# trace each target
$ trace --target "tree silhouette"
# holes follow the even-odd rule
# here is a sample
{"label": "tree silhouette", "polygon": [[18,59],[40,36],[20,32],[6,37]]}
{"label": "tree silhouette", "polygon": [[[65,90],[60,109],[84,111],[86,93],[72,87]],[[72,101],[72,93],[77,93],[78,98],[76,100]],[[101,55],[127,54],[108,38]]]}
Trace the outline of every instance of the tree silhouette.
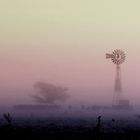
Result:
{"label": "tree silhouette", "polygon": [[38,90],[38,95],[34,95],[32,96],[35,101],[39,103],[52,104],[58,101],[65,101],[69,96],[66,92],[68,89],[64,87],[56,86],[52,84],[43,82],[37,82],[34,86],[34,88]]}

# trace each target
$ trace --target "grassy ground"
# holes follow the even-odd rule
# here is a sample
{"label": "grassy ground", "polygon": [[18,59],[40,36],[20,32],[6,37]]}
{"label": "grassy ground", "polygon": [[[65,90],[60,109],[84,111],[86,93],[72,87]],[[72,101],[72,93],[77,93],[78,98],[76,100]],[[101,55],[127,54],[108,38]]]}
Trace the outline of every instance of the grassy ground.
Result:
{"label": "grassy ground", "polygon": [[80,129],[75,131],[76,130],[67,131],[66,128],[61,129],[57,128],[49,129],[42,128],[41,130],[36,128],[32,128],[28,127],[28,128],[21,127],[17,127],[5,126],[0,128],[0,135],[5,138],[9,138],[26,139],[44,139],[42,138],[53,139],[61,140],[74,139],[86,139],[102,140],[106,139],[121,140],[131,140],[140,139],[140,131],[136,132],[130,131],[131,132],[119,133],[108,133],[98,132],[94,130],[92,130],[80,131]]}
{"label": "grassy ground", "polygon": [[[27,120],[22,120],[23,122],[18,121],[18,123],[5,121],[5,123],[4,124],[0,126],[0,136],[5,138],[23,139],[27,140],[34,139],[55,139],[59,140],[76,139],[82,139],[89,140],[87,139],[98,140],[110,139],[117,140],[131,140],[140,139],[140,129],[136,129],[130,128],[132,129],[126,129],[123,131],[119,131],[119,129],[114,132],[112,130],[108,131],[105,131],[105,128],[103,128],[103,122],[98,117],[96,121],[93,124],[86,126],[86,122],[82,123],[79,123],[84,121],[86,120],[82,120],[78,122],[78,120],[68,120],[66,121],[71,122],[67,124],[65,119],[62,124],[62,120],[59,121],[59,118],[57,121],[51,120],[51,121],[47,119],[46,120],[47,123],[45,125],[45,120],[41,123],[40,124],[41,120],[34,120],[34,124],[30,119],[29,123]],[[44,121],[44,125],[40,125],[43,123]],[[112,127],[109,128],[112,129]],[[20,123],[22,124],[17,124]],[[77,125],[76,123],[77,121]]]}
{"label": "grassy ground", "polygon": [[4,140],[7,138],[12,139],[22,139],[26,140],[35,139],[44,139],[44,138],[49,140],[54,139],[60,140],[75,139],[82,139],[89,140],[87,139],[98,140],[110,139],[117,140],[139,140],[140,138],[140,120],[138,116],[137,115],[133,115],[129,116],[127,115],[124,117],[119,115],[118,113],[119,118],[117,115],[113,115],[110,117],[92,115],[91,117],[60,117],[56,116],[50,117],[43,116],[45,117],[37,117],[34,115],[26,117],[13,117],[15,116],[8,113],[0,117],[0,137],[4,137]]}

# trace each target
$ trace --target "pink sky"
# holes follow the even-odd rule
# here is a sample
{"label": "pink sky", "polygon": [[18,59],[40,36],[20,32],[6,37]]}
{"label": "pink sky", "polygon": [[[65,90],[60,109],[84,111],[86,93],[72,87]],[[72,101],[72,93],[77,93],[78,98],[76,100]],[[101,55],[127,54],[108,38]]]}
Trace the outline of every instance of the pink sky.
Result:
{"label": "pink sky", "polygon": [[[70,93],[74,97],[78,100],[78,96],[83,97],[88,97],[86,99],[97,98],[101,103],[102,99],[106,99],[106,102],[112,98],[114,84],[115,74],[115,65],[110,61],[105,59],[105,53],[111,53],[114,49],[119,48],[125,50],[127,55],[126,61],[122,66],[122,77],[123,83],[124,93],[127,97],[132,99],[138,101],[140,87],[139,86],[140,76],[139,72],[140,68],[139,59],[140,59],[138,49],[139,41],[136,37],[131,40],[132,37],[138,34],[129,35],[125,33],[120,34],[116,35],[115,33],[102,33],[103,36],[97,35],[96,39],[88,38],[82,39],[78,37],[76,38],[71,36],[71,38],[60,36],[56,35],[47,39],[44,34],[43,38],[39,38],[41,35],[28,38],[8,40],[9,41],[1,41],[1,61],[0,84],[1,90],[18,89],[18,93],[10,93],[10,96],[14,96],[16,98],[24,97],[22,90],[27,89],[32,89],[33,84],[38,81],[45,81],[60,85],[69,87]],[[20,94],[19,89],[22,89]]]}

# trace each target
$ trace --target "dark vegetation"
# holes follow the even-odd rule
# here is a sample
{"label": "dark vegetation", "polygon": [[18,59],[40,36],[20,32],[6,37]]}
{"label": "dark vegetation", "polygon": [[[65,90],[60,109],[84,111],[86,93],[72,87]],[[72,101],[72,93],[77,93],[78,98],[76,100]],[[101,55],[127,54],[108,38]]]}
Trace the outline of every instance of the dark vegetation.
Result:
{"label": "dark vegetation", "polygon": [[[18,118],[14,119],[8,112],[7,114],[3,114],[3,125],[1,122],[0,129],[0,136],[6,138],[10,137],[11,140],[11,138],[24,139],[33,139],[31,138],[38,139],[42,138],[55,139],[87,139],[102,140],[106,139],[121,140],[119,139],[125,140],[129,140],[140,139],[140,129],[138,130],[129,129],[121,131],[117,130],[117,128],[115,132],[106,131],[105,132],[103,127],[104,121],[102,116],[97,116],[96,121],[92,122],[89,126],[87,126],[87,122],[83,119],[77,119],[67,118],[55,119],[47,118],[43,120],[41,119],[37,120],[33,120],[39,122],[35,125],[33,121],[24,119],[23,120],[15,121],[19,119]],[[110,120],[111,126],[115,121],[116,123],[116,120],[112,118],[112,120]],[[44,123],[44,125],[41,124]]]}

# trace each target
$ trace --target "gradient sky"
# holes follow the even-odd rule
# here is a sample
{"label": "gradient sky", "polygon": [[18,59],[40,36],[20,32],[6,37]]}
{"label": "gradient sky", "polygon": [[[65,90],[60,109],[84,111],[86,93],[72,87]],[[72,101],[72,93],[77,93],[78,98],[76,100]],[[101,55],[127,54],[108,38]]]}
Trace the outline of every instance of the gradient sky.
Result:
{"label": "gradient sky", "polygon": [[[115,75],[115,67],[110,61],[105,59],[105,54],[110,52],[117,48],[124,50],[127,55],[127,60],[122,67],[122,73],[124,93],[126,97],[132,99],[133,103],[140,101],[140,85],[139,87],[140,79],[140,7],[140,0],[68,0],[5,0],[0,2],[0,77],[1,100],[6,101],[12,100],[15,101],[20,101],[24,102],[25,98],[30,92],[34,83],[37,81],[45,81],[60,85],[69,87],[71,93],[75,99],[89,99],[94,101],[98,99],[97,101],[102,102],[103,99],[109,102],[111,101]],[[28,89],[27,94],[26,89]]]}

